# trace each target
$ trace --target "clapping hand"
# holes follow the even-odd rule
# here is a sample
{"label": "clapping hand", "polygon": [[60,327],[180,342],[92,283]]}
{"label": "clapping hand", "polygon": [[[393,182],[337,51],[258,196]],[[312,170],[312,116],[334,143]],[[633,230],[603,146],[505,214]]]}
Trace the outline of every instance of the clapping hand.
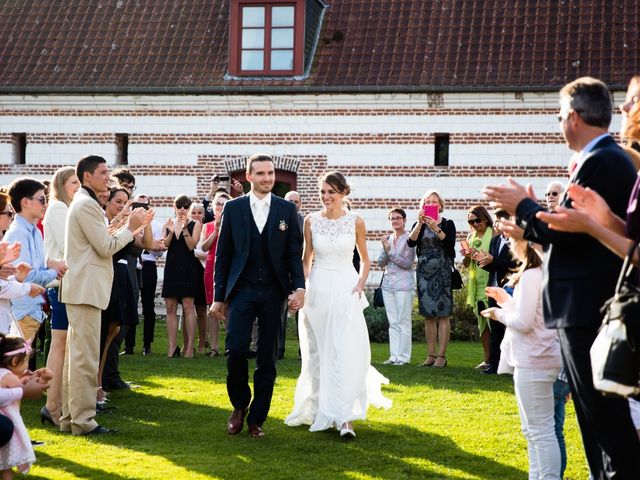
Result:
{"label": "clapping hand", "polygon": [[478,252],[474,255],[473,259],[477,261],[480,267],[484,267],[492,263],[493,261],[493,257],[490,253],[486,252]]}
{"label": "clapping hand", "polygon": [[13,262],[15,260],[20,256],[21,246],[20,242],[15,242],[10,245],[6,242],[1,242],[0,246],[5,252],[1,255],[0,265],[2,265]]}
{"label": "clapping hand", "polygon": [[172,219],[170,218],[165,222],[164,227],[169,233],[173,233],[174,231],[174,224]]}
{"label": "clapping hand", "polygon": [[488,318],[493,320],[497,320],[497,316],[496,313],[498,309],[499,308],[494,307],[490,307],[480,312],[480,313],[483,317]]}
{"label": "clapping hand", "polygon": [[45,293],[46,289],[42,286],[32,283],[30,289],[29,293],[28,295],[33,298],[40,296]]}
{"label": "clapping hand", "polygon": [[505,209],[510,215],[514,215],[518,205],[521,201],[528,197],[537,202],[533,188],[530,183],[525,187],[511,178],[508,178],[508,184],[492,185],[486,186],[482,191],[484,197],[490,201],[490,205],[496,209]]}
{"label": "clapping hand", "polygon": [[31,266],[25,262],[22,262],[16,266],[15,277],[18,282],[24,282],[24,281],[31,270]]}
{"label": "clapping hand", "polygon": [[139,208],[135,210],[140,210],[143,215],[143,223],[134,231],[133,232],[133,236],[135,236],[139,234],[143,229],[153,221],[155,214],[154,210],[152,209],[147,209]]}
{"label": "clapping hand", "polygon": [[502,288],[496,287],[486,287],[485,290],[486,295],[494,300],[501,305],[509,301],[510,297],[508,293]]}
{"label": "clapping hand", "polygon": [[500,224],[502,231],[504,235],[515,240],[524,240],[524,229],[516,224],[514,221],[506,219],[501,219]]}
{"label": "clapping hand", "polygon": [[380,238],[380,240],[381,242],[385,251],[388,253],[390,250],[390,246],[387,235],[385,235]]}
{"label": "clapping hand", "polygon": [[576,184],[571,184],[567,190],[567,194],[572,200],[572,209],[560,207],[552,214],[548,212],[537,212],[536,217],[548,224],[550,229],[560,231],[582,233],[590,233],[591,229],[598,224],[608,226],[614,215],[605,200],[595,191],[589,188],[585,188]]}

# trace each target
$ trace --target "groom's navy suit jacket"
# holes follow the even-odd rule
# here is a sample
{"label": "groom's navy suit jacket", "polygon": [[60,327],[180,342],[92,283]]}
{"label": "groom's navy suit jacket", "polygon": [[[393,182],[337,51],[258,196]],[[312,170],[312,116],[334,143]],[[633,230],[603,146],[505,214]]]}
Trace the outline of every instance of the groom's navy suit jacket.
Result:
{"label": "groom's navy suit jacket", "polygon": [[[246,195],[226,202],[223,212],[223,217],[216,252],[214,301],[227,301],[232,293],[247,264],[251,243],[251,230],[255,228],[250,203],[249,196]],[[266,230],[268,251],[266,257],[272,266],[284,296],[298,288],[304,288],[305,284],[301,258],[302,233],[299,227],[295,205],[272,194],[269,215],[264,228]]]}

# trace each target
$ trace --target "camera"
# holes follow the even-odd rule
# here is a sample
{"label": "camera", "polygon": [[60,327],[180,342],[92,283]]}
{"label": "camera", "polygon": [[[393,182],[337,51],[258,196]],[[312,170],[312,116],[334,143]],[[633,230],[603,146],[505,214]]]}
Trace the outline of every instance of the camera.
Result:
{"label": "camera", "polygon": [[229,181],[230,177],[227,175],[222,175],[216,174],[211,178],[211,182],[218,183],[222,182]]}

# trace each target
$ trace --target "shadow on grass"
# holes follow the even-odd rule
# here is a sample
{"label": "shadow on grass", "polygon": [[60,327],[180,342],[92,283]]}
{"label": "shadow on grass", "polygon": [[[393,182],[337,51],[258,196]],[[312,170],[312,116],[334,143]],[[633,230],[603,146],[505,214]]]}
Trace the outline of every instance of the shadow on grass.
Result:
{"label": "shadow on grass", "polygon": [[[53,466],[54,463],[56,468],[72,473],[80,478],[94,479],[95,478],[107,478],[115,480],[124,480],[132,478],[128,476],[122,476],[111,472],[107,472],[98,468],[92,467],[61,458],[51,456],[41,451],[37,451],[37,464],[49,466]],[[30,473],[27,478],[35,480],[50,480],[51,478]]]}
{"label": "shadow on grass", "polygon": [[[230,437],[225,428],[230,410],[145,394],[142,390],[115,394],[112,401],[119,408],[115,414],[98,417],[98,421],[120,430],[117,435],[91,438],[96,447],[96,457],[90,460],[91,465],[100,465],[99,454],[101,444],[123,449],[122,471],[115,474],[76,462],[68,449],[56,451],[60,454],[38,452],[38,465],[66,471],[80,478],[167,478],[163,471],[158,471],[158,476],[153,475],[153,459],[144,456],[162,457],[171,463],[188,471],[228,480],[264,478],[288,479],[292,478],[347,479],[365,475],[377,478],[443,478],[443,470],[448,478],[516,479],[527,477],[521,470],[464,450],[446,436],[430,433],[404,425],[395,425],[378,422],[356,422],[357,440],[343,443],[336,431],[309,433],[306,427],[291,428],[285,426],[281,418],[270,417],[265,424],[266,437],[258,440],[249,437],[244,429],[238,436]],[[125,449],[139,452],[149,463],[143,470],[144,474],[129,470]]]}

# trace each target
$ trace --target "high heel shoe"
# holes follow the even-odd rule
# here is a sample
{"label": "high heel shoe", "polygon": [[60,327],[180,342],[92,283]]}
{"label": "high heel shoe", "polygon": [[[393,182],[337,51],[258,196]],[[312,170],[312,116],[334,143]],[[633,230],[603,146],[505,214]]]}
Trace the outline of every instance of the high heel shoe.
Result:
{"label": "high heel shoe", "polygon": [[345,422],[340,429],[340,437],[343,439],[348,440],[352,439],[356,437],[356,435],[351,424],[351,422]]}
{"label": "high heel shoe", "polygon": [[43,424],[47,422],[52,426],[57,426],[57,422],[55,422],[51,414],[46,407],[47,406],[43,406],[40,411],[40,416],[41,424]]}
{"label": "high heel shoe", "polygon": [[170,358],[175,358],[180,357],[180,346],[177,346],[174,351]]}

